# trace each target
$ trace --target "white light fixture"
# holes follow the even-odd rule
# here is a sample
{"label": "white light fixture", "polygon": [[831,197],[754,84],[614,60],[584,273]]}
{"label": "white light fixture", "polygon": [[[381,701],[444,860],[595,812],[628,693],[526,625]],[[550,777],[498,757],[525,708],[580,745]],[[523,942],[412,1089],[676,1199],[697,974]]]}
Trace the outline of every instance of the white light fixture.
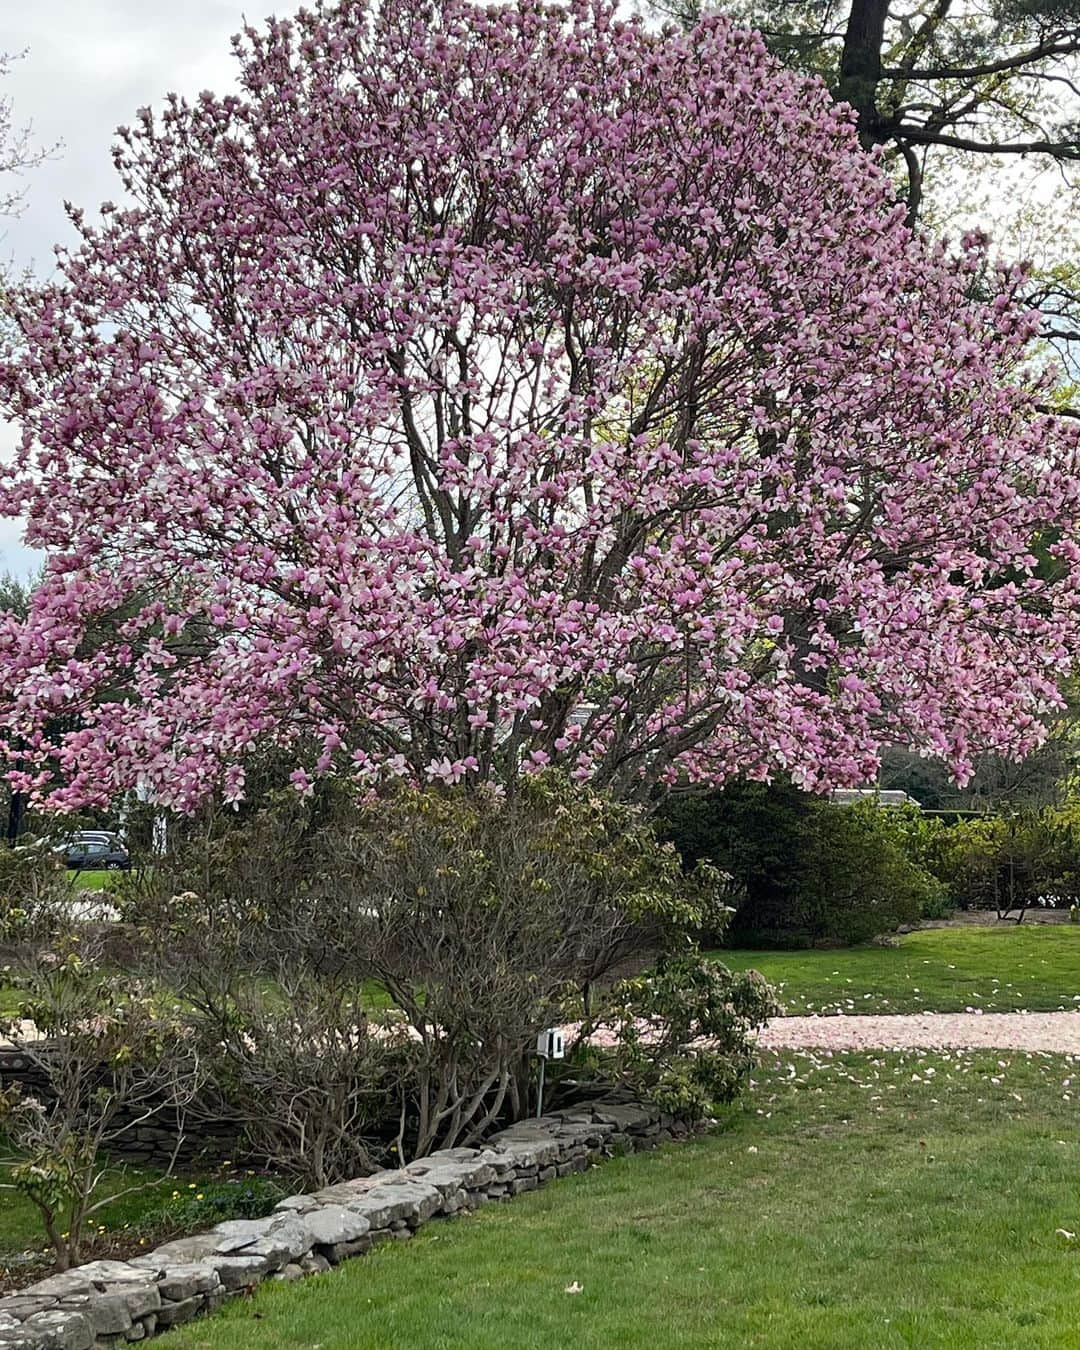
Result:
{"label": "white light fixture", "polygon": [[539,1074],[536,1118],[542,1117],[546,1066],[548,1059],[561,1060],[565,1058],[565,1042],[562,1030],[558,1028],[549,1028],[539,1033],[536,1045],[536,1053],[539,1059]]}

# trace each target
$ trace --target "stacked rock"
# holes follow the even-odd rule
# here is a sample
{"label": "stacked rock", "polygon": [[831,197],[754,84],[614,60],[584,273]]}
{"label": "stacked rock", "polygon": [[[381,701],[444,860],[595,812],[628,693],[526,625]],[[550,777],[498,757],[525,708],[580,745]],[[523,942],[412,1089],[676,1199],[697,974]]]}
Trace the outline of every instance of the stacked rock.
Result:
{"label": "stacked rock", "polygon": [[387,1170],[284,1200],[265,1218],[221,1222],[207,1233],[174,1240],[129,1261],[96,1261],[42,1280],[0,1301],[0,1346],[28,1350],[87,1350],[131,1344],[218,1307],[228,1298],[247,1293],[265,1279],[292,1280],[323,1272],[384,1242],[407,1240],[425,1222],[529,1191],[550,1180],[584,1169],[604,1155],[650,1147],[685,1135],[694,1128],[649,1106],[621,1101],[603,1101],[513,1125],[493,1136],[483,1148],[449,1148],[415,1161],[401,1169]]}

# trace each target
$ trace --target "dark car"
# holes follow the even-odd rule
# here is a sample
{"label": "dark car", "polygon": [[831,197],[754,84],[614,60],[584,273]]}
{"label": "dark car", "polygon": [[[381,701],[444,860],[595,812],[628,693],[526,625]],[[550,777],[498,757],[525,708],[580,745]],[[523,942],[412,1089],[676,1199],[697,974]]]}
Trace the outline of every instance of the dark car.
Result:
{"label": "dark car", "polygon": [[113,833],[102,831],[80,831],[58,845],[56,850],[67,868],[82,870],[123,870],[130,867],[130,857],[119,836]]}

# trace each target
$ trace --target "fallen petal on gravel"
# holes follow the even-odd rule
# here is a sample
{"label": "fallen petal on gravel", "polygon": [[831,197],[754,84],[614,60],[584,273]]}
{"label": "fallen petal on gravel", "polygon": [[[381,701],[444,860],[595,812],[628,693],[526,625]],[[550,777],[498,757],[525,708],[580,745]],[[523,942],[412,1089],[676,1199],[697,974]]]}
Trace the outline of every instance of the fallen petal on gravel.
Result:
{"label": "fallen petal on gravel", "polygon": [[1045,1013],[927,1013],[904,1015],[836,1015],[825,1017],[798,1016],[772,1019],[757,1038],[764,1049],[815,1048],[834,1050],[893,1049],[990,1048],[1080,1055],[1080,1012],[1049,1012]]}

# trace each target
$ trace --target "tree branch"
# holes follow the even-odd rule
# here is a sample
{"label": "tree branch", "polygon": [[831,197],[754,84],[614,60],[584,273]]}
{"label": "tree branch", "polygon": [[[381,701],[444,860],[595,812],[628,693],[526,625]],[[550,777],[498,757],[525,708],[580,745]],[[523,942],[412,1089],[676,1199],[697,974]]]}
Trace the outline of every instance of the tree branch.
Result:
{"label": "tree branch", "polygon": [[916,80],[935,79],[951,80],[960,79],[976,79],[1013,70],[1018,70],[1037,61],[1080,53],[1080,34],[1068,41],[1050,43],[1013,56],[975,66],[963,67],[939,66],[907,69],[902,66],[882,68],[882,77],[888,79]]}
{"label": "tree branch", "polygon": [[1048,140],[1000,143],[980,141],[950,134],[935,132],[923,128],[902,124],[891,129],[891,134],[900,143],[930,144],[979,153],[1024,155],[1032,153],[1047,154],[1059,159],[1080,160],[1080,144],[1073,142],[1056,142]]}

